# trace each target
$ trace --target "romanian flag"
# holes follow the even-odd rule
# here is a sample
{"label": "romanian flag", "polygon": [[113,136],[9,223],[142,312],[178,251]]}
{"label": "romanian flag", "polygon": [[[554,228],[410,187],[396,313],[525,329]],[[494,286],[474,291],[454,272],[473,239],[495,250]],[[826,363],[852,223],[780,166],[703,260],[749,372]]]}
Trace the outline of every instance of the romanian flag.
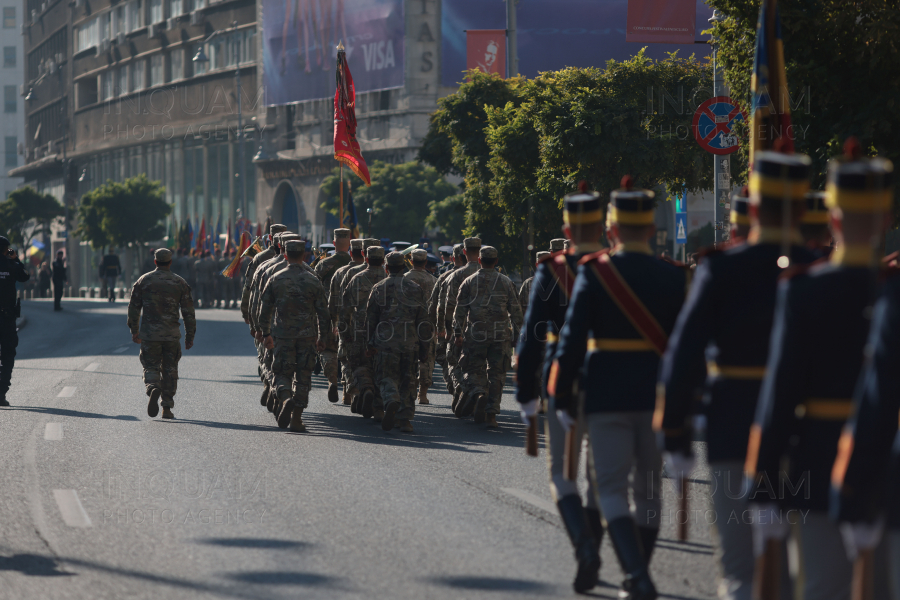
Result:
{"label": "romanian flag", "polygon": [[205,218],[203,218],[201,222],[200,228],[198,232],[196,245],[196,249],[203,250],[206,242],[206,231]]}
{"label": "romanian flag", "polygon": [[794,153],[794,144],[790,134],[790,101],[787,87],[781,25],[776,0],[763,0],[759,13],[754,64],[751,85],[752,105],[750,145],[750,162],[752,165],[756,151],[779,150],[786,153]]}
{"label": "romanian flag", "polygon": [[350,191],[348,185],[348,203],[347,214],[344,219],[344,226],[351,230],[351,238],[358,238],[360,237],[357,217],[351,191]]}
{"label": "romanian flag", "polygon": [[369,172],[361,151],[356,135],[357,124],[355,114],[355,89],[346,56],[344,45],[339,43],[337,57],[336,84],[336,91],[334,99],[334,160],[344,163],[369,186],[371,185]]}
{"label": "romanian flag", "polygon": [[25,252],[26,256],[35,267],[40,264],[45,255],[44,248],[45,250],[45,245],[39,241],[33,240],[30,246]]}
{"label": "romanian flag", "polygon": [[243,256],[251,246],[250,237],[248,233],[244,232],[242,235],[239,249],[233,261],[222,272],[222,276],[233,278],[241,272],[240,267]]}

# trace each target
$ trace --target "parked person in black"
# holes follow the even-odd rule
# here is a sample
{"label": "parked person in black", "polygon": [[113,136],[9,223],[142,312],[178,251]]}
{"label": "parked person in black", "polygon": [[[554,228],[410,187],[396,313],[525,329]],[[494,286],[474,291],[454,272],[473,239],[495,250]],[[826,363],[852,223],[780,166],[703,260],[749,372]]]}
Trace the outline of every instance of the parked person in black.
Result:
{"label": "parked person in black", "polygon": [[105,281],[108,291],[108,296],[109,302],[115,302],[115,284],[117,279],[121,273],[121,265],[118,255],[113,252],[112,247],[110,247],[109,254],[105,255],[100,266],[100,274],[101,280]]}
{"label": "parked person in black", "polygon": [[67,282],[67,270],[64,258],[64,252],[60,249],[56,255],[56,259],[52,265],[52,277],[54,297],[54,311],[62,311],[61,302],[65,285]]}
{"label": "parked person in black", "polygon": [[19,315],[19,304],[16,297],[16,283],[28,281],[29,275],[15,250],[10,248],[10,243],[7,238],[0,236],[0,406],[10,406],[5,397],[10,385],[18,341],[16,325],[16,320]]}

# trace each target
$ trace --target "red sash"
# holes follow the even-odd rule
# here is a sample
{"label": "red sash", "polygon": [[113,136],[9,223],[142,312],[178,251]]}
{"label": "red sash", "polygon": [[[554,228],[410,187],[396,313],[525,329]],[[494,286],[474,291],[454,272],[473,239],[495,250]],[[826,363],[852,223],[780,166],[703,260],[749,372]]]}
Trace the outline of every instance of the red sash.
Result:
{"label": "red sash", "polygon": [[576,275],[572,270],[564,253],[559,254],[549,258],[545,261],[567,299],[571,297],[572,292]]}

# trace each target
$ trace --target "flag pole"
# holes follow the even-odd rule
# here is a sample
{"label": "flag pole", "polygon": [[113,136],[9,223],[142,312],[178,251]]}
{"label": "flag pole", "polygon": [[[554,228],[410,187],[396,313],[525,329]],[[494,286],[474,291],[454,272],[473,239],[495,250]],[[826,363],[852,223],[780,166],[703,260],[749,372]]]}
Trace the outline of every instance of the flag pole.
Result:
{"label": "flag pole", "polygon": [[339,217],[339,228],[343,227],[344,204],[343,201],[343,163],[340,163],[340,182],[339,186],[340,192]]}

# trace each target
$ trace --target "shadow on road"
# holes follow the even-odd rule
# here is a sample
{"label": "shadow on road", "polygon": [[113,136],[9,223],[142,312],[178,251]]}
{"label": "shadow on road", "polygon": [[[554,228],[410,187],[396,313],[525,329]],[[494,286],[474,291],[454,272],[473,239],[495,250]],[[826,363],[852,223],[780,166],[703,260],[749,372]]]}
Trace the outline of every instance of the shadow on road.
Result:
{"label": "shadow on road", "polygon": [[73,574],[59,570],[56,561],[49,557],[30,554],[17,554],[10,556],[0,556],[0,571],[15,571],[30,576],[50,577],[51,576],[72,576]]}
{"label": "shadow on road", "polygon": [[512,591],[524,593],[549,593],[556,588],[539,581],[497,577],[469,576],[458,576],[456,577],[444,577],[429,579],[430,582],[457,589],[479,591]]}
{"label": "shadow on road", "polygon": [[87,412],[83,412],[66,409],[47,407],[19,406],[10,406],[5,410],[10,410],[30,412],[62,416],[95,419],[107,419],[127,421],[139,421],[138,417],[131,415],[108,415],[99,413]]}
{"label": "shadow on road", "polygon": [[252,572],[232,573],[224,573],[220,576],[239,582],[260,585],[292,585],[315,586],[327,585],[331,588],[335,587],[335,580],[331,577],[312,573],[292,572],[250,571]]}
{"label": "shadow on road", "polygon": [[308,549],[315,545],[308,542],[259,538],[207,538],[203,539],[195,540],[196,543],[225,547],[248,549],[277,549],[281,550],[292,549]]}

